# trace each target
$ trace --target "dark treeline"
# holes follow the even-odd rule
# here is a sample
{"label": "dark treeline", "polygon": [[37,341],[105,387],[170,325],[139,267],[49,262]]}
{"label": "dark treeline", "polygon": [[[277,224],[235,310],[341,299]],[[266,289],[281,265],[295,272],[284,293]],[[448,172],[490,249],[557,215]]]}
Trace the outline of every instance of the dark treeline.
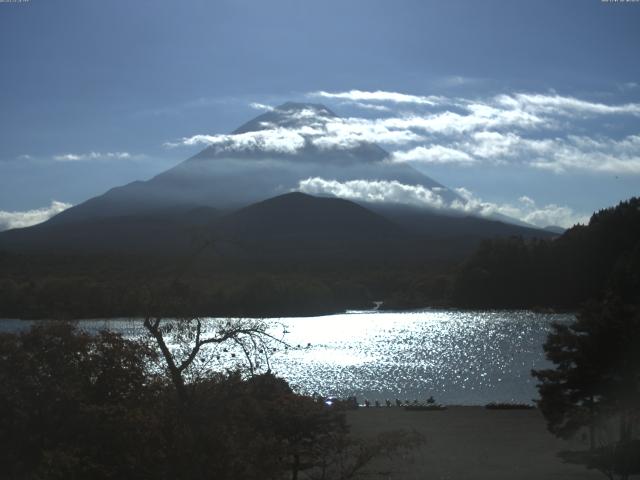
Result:
{"label": "dark treeline", "polygon": [[580,464],[599,470],[612,480],[616,478],[625,479],[640,472],[640,352],[638,345],[640,334],[640,303],[628,299],[623,302],[614,287],[601,301],[589,301],[578,311],[575,321],[570,324],[554,323],[544,346],[546,357],[555,367],[531,371],[537,380],[540,397],[537,404],[546,420],[549,431],[559,437],[567,439],[581,436],[588,440],[589,448],[563,452],[559,455],[567,462]]}
{"label": "dark treeline", "polygon": [[587,300],[600,298],[607,289],[614,289],[622,295],[633,295],[640,291],[640,200],[635,198],[594,214],[587,226],[575,226],[556,239],[546,240],[505,237],[484,241],[466,261],[459,258],[428,259],[412,262],[394,257],[341,258],[277,259],[242,259],[225,256],[224,245],[211,244],[190,255],[179,256],[130,254],[32,254],[0,253],[0,318],[81,318],[143,316],[149,312],[150,299],[165,296],[180,297],[179,307],[153,312],[163,315],[249,316],[258,317],[326,314],[352,309],[369,309],[375,301],[384,301],[384,308],[405,309],[438,306],[462,308],[547,308],[573,310]]}
{"label": "dark treeline", "polygon": [[0,318],[82,318],[143,316],[149,313],[151,300],[161,297],[179,297],[181,301],[154,313],[164,315],[252,316],[258,317],[326,314],[352,309],[371,309],[374,301],[383,300],[387,308],[416,308],[428,305],[444,305],[448,301],[455,264],[431,262],[414,266],[385,263],[370,265],[327,262],[320,264],[244,264],[225,262],[206,251],[202,254],[189,258],[113,255],[34,255],[0,254]]}
{"label": "dark treeline", "polygon": [[471,258],[462,265],[456,278],[452,299],[455,305],[472,308],[545,308],[574,309],[586,301],[602,298],[605,292],[613,290],[622,298],[631,301],[640,294],[640,198],[633,198],[616,206],[595,213],[587,226],[576,225],[555,240],[525,240],[515,237],[485,241]]}

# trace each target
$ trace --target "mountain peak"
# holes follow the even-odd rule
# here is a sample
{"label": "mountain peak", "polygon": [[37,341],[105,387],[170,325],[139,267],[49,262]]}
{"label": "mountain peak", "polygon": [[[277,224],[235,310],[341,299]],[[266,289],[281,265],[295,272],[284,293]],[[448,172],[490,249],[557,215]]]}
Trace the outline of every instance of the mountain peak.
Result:
{"label": "mountain peak", "polygon": [[[324,105],[314,103],[286,102],[261,114],[240,127],[232,134],[203,135],[210,145],[199,153],[149,180],[119,187],[68,210],[51,223],[98,217],[131,216],[150,212],[180,209],[187,210],[204,206],[222,210],[239,208],[293,190],[304,190],[303,182],[316,180],[315,194],[327,196],[341,196],[366,202],[371,196],[369,190],[396,189],[398,185],[432,190],[447,203],[463,200],[454,192],[405,163],[390,162],[388,153],[374,142],[376,137],[350,127],[351,118],[342,119]],[[393,202],[399,194],[390,190],[388,201]]]}
{"label": "mountain peak", "polygon": [[293,129],[307,127],[315,128],[322,127],[326,121],[338,118],[336,114],[322,104],[294,102],[286,102],[259,116],[242,125],[233,132],[233,134],[239,134],[279,128]]}
{"label": "mountain peak", "polygon": [[258,116],[237,128],[229,135],[218,135],[215,142],[192,158],[197,161],[214,158],[262,158],[275,155],[281,159],[285,157],[312,160],[323,163],[331,162],[346,163],[364,163],[381,162],[388,157],[389,153],[376,144],[356,134],[342,138],[335,133],[342,130],[334,127],[342,122],[339,116],[322,104],[299,102],[286,102]]}
{"label": "mountain peak", "polygon": [[329,109],[325,105],[317,103],[302,102],[298,102],[288,101],[274,108],[274,110],[284,112],[311,110],[318,112],[320,114],[328,114],[335,117],[336,115]]}

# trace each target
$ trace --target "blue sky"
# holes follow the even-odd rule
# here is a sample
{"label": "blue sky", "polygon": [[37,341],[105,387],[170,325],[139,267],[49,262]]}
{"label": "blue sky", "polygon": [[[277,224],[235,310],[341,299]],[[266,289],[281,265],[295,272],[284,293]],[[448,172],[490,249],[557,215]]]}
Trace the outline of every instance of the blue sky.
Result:
{"label": "blue sky", "polygon": [[[367,129],[380,124],[394,132],[413,132],[419,139],[383,145],[400,161],[407,161],[450,188],[462,188],[473,201],[522,218],[568,224],[640,192],[640,2],[603,2],[599,0],[535,1],[252,1],[32,0],[19,3],[0,3],[0,222],[11,212],[38,218],[132,180],[149,178],[197,152],[203,145],[183,145],[196,135],[223,135],[261,112],[252,103],[273,106],[288,100],[322,102],[346,118],[360,119],[349,128]],[[390,92],[413,96],[414,101],[398,101]],[[431,98],[431,105],[414,98]]]}

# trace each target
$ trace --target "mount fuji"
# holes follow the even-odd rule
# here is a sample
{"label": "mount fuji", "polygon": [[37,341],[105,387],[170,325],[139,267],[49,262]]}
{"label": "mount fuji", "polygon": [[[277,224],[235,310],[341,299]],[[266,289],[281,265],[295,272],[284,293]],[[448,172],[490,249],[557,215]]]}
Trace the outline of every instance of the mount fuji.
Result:
{"label": "mount fuji", "polygon": [[[341,119],[324,105],[289,102],[259,116],[226,135],[204,135],[188,140],[209,144],[203,151],[147,181],[138,181],[112,189],[71,208],[36,226],[0,233],[0,249],[11,251],[124,251],[169,253],[190,248],[194,235],[249,237],[253,241],[285,245],[295,239],[308,238],[315,252],[321,251],[323,241],[336,245],[344,241],[356,250],[374,242],[382,249],[401,249],[401,239],[417,244],[427,237],[433,241],[454,238],[468,250],[482,238],[505,235],[549,237],[551,232],[486,218],[467,216],[446,209],[437,209],[359,198],[356,205],[351,201],[330,202],[324,197],[311,202],[306,194],[290,195],[311,180],[323,179],[338,185],[379,182],[414,186],[444,205],[464,201],[457,193],[406,164],[393,162],[389,154],[364,133],[349,124],[349,135],[343,135],[340,130],[355,119]],[[268,201],[281,196],[286,200]],[[288,247],[277,250],[284,255]],[[278,222],[269,222],[269,218],[278,218]],[[312,220],[300,223],[300,217]],[[283,237],[284,230],[293,234]]]}

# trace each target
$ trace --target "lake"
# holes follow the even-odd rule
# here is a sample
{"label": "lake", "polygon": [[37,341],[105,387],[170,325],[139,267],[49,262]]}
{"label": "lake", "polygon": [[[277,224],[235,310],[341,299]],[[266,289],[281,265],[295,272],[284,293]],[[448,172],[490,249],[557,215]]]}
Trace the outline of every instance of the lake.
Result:
{"label": "lake", "polygon": [[[311,345],[306,348],[276,352],[271,359],[272,371],[285,378],[301,392],[343,397],[356,396],[361,402],[368,398],[371,402],[397,399],[423,402],[432,395],[439,404],[482,405],[491,402],[516,402],[531,403],[537,396],[535,381],[530,375],[531,370],[550,366],[544,357],[542,346],[553,322],[569,323],[575,319],[572,314],[545,314],[526,311],[480,311],[422,310],[409,312],[354,312],[316,317],[273,319],[274,328],[287,330],[285,340],[292,345]],[[80,325],[88,330],[113,329],[133,338],[142,332],[141,320],[114,319],[110,320],[85,320]],[[32,322],[1,320],[0,330],[10,331],[26,327]]]}

